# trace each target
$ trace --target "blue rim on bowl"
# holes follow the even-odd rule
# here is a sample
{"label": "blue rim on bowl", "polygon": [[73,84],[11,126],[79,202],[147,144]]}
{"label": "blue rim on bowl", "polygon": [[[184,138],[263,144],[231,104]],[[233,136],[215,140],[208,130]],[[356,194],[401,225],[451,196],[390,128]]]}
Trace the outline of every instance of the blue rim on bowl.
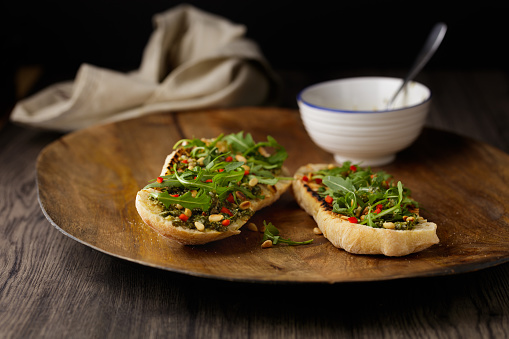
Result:
{"label": "blue rim on bowl", "polygon": [[395,108],[388,110],[353,110],[339,109],[313,104],[303,99],[303,93],[317,87],[327,85],[335,82],[342,81],[363,80],[374,79],[397,80],[401,82],[403,81],[403,79],[391,77],[371,77],[367,76],[365,77],[359,77],[345,78],[327,81],[311,85],[305,88],[298,93],[297,98],[298,103],[301,103],[310,107],[322,110],[338,113],[350,113],[348,114],[369,113],[374,114],[378,113],[391,112],[409,109],[422,105],[431,100],[432,96],[432,93],[430,89],[422,84],[417,82],[413,82],[425,87],[429,92],[429,96],[424,100],[416,104]]}

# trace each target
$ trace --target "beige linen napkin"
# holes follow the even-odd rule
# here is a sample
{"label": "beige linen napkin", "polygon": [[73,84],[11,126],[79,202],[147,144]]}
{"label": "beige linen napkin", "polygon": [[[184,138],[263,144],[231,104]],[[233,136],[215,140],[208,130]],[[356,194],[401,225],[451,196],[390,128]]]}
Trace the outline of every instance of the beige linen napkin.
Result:
{"label": "beige linen napkin", "polygon": [[223,18],[200,10],[190,5],[185,4],[153,16],[155,28],[144,50],[140,68],[130,73],[123,73],[86,64],[81,65],[74,81],[57,83],[17,103],[10,117],[13,122],[51,130],[68,131],[79,129],[95,124],[122,120],[156,112],[268,104],[273,96],[277,81],[257,45],[244,37],[246,29],[243,25],[234,24]]}

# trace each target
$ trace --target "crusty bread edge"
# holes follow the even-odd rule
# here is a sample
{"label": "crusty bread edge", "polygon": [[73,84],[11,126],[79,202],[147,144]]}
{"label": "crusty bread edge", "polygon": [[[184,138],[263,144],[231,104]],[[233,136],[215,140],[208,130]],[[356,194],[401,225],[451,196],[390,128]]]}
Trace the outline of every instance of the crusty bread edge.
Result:
{"label": "crusty bread edge", "polygon": [[195,245],[204,244],[209,242],[223,239],[230,236],[241,233],[238,229],[247,221],[239,219],[229,225],[228,230],[224,232],[209,230],[199,231],[195,229],[189,229],[182,227],[174,226],[170,220],[166,219],[159,214],[164,211],[161,206],[156,202],[150,199],[150,193],[156,190],[145,189],[138,191],[136,198],[136,208],[140,216],[145,223],[161,235],[175,240],[182,244],[189,245]]}
{"label": "crusty bread edge", "polygon": [[303,175],[325,168],[329,164],[309,164],[299,168],[295,173],[292,187],[295,198],[302,209],[312,216],[323,234],[334,246],[355,254],[382,254],[386,256],[402,256],[421,251],[439,242],[436,232],[437,224],[430,222],[420,223],[412,230],[396,230],[380,228],[374,228],[363,225],[351,223],[343,219],[337,214],[322,206],[322,201],[318,199],[301,179]]}
{"label": "crusty bread edge", "polygon": [[[160,205],[150,199],[150,192],[157,192],[152,189],[141,189],[137,194],[135,204],[138,213],[144,222],[158,233],[166,237],[171,238],[185,245],[200,245],[226,238],[240,233],[240,229],[250,218],[242,218],[234,220],[228,227],[227,231],[222,232],[214,230],[207,230],[202,231],[176,226],[169,220],[159,215],[163,211]],[[282,194],[289,189],[292,180],[279,180],[275,185],[270,187],[261,183],[262,193],[265,197],[264,199],[251,200],[251,209],[255,212],[272,204],[279,199]],[[172,160],[178,152],[176,150],[166,157],[165,163],[161,171],[161,175],[166,175],[168,167]],[[292,176],[286,167],[282,167],[281,176],[286,177]]]}

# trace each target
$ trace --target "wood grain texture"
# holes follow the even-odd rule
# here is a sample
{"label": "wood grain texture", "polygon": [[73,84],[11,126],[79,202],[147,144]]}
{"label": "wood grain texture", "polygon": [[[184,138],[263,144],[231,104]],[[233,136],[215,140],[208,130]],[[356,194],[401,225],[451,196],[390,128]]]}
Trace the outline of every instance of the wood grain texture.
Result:
{"label": "wood grain texture", "polygon": [[[73,238],[91,247],[112,255],[146,265],[198,276],[240,281],[281,282],[329,282],[367,281],[448,274],[476,270],[509,261],[509,217],[507,212],[509,197],[509,156],[493,147],[448,133],[427,129],[412,147],[399,154],[396,162],[380,168],[391,173],[413,190],[414,198],[422,204],[424,217],[437,223],[440,244],[419,253],[399,258],[353,255],[332,246],[325,238],[313,234],[314,222],[296,203],[290,191],[285,193],[279,201],[257,213],[251,220],[261,226],[264,220],[274,223],[284,236],[297,241],[315,238],[313,244],[305,246],[280,246],[265,250],[260,247],[261,234],[244,229],[240,235],[202,246],[183,246],[154,232],[141,221],[134,206],[135,193],[157,175],[166,155],[171,152],[171,146],[182,137],[209,137],[241,131],[250,132],[256,140],[263,140],[270,134],[286,147],[289,154],[287,166],[292,173],[302,164],[332,162],[331,156],[314,145],[306,134],[297,111],[272,108],[245,108],[176,114],[168,113],[83,130],[63,137],[43,150],[36,165],[41,206],[54,225]],[[477,178],[491,172],[482,185]]]}

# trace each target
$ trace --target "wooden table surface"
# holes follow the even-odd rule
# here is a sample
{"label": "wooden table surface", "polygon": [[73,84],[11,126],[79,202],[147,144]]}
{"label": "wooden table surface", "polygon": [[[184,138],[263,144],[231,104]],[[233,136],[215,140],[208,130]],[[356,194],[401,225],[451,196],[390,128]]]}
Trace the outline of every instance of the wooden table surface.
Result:
{"label": "wooden table surface", "polygon": [[[375,282],[328,284],[262,284],[201,278],[148,267],[107,255],[75,241],[55,229],[44,216],[38,203],[35,164],[40,150],[63,135],[26,128],[5,122],[0,130],[0,338],[7,338],[330,338],[404,338],[415,337],[438,338],[509,338],[509,267],[507,263],[473,272],[434,277],[403,279]],[[506,72],[494,70],[438,71],[423,72],[418,79],[432,88],[434,97],[427,125],[473,138],[509,152],[509,78]],[[280,72],[285,87],[281,107],[295,108],[294,96],[302,87],[315,82],[337,77],[372,74],[360,71],[353,73],[304,75],[292,72]],[[507,218],[509,205],[507,201],[500,213]],[[382,75],[399,76],[403,73],[385,71]],[[482,185],[483,178],[472,178]]]}

